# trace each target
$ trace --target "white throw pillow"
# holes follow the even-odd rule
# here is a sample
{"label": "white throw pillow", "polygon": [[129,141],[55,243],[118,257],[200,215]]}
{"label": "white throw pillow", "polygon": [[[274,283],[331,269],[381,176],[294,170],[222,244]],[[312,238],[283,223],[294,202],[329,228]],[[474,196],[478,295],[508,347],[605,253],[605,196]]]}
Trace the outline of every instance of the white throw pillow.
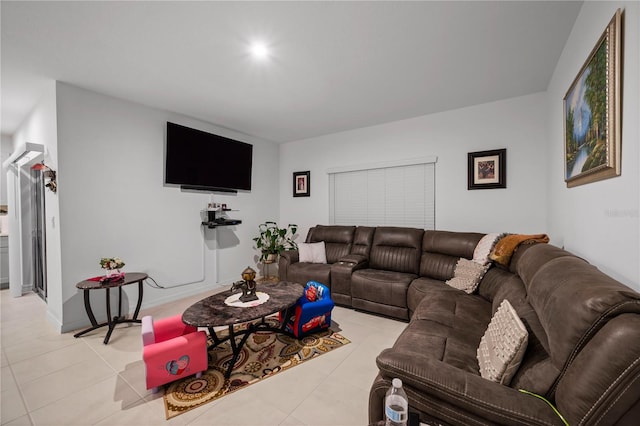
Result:
{"label": "white throw pillow", "polygon": [[316,243],[298,243],[299,260],[300,262],[313,263],[318,263],[325,264],[327,263],[325,247],[324,241]]}
{"label": "white throw pillow", "polygon": [[511,304],[505,298],[494,314],[481,340],[477,353],[481,376],[486,379],[505,385],[508,385],[518,369],[520,365],[528,344],[528,332]]}
{"label": "white throw pillow", "polygon": [[469,294],[473,293],[476,289],[490,265],[483,265],[464,258],[460,258],[457,263],[454,272],[454,277],[446,281],[447,284],[457,289],[462,290]]}
{"label": "white throw pillow", "polygon": [[489,256],[493,248],[497,242],[501,238],[506,234],[502,233],[489,233],[482,237],[482,238],[478,243],[474,250],[473,261],[483,265],[490,262]]}

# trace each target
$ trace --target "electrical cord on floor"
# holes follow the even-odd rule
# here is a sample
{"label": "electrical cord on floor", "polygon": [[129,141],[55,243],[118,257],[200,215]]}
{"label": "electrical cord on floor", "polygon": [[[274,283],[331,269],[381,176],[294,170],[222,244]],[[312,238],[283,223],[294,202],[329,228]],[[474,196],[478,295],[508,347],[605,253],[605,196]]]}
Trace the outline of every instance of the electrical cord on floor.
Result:
{"label": "electrical cord on floor", "polygon": [[523,389],[519,389],[520,392],[526,394],[530,395],[542,400],[543,401],[549,405],[554,412],[560,419],[563,423],[564,425],[569,426],[569,424],[566,420],[560,413],[556,407],[548,400],[542,396],[532,392]]}
{"label": "electrical cord on floor", "polygon": [[[149,287],[159,289],[164,289],[162,290],[180,287],[190,285],[201,283],[202,281],[186,283],[170,286],[163,286],[157,283],[152,277],[148,276],[145,280],[145,281]],[[153,284],[152,284],[146,281],[149,280],[153,282]]]}

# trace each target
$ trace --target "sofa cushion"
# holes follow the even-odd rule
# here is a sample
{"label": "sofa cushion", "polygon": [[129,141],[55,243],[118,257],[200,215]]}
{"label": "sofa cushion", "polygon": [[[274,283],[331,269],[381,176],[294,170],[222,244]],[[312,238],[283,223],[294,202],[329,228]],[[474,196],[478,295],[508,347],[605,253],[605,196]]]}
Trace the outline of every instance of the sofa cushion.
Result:
{"label": "sofa cushion", "polygon": [[405,352],[425,354],[433,358],[469,372],[479,375],[479,371],[476,353],[481,338],[491,318],[491,303],[476,295],[469,295],[461,291],[448,286],[444,283],[433,281],[430,286],[424,289],[426,295],[416,309],[409,325],[396,342],[394,348]]}
{"label": "sofa cushion", "polygon": [[325,249],[325,243],[323,241],[316,243],[298,243],[299,258],[299,262],[313,263],[317,263],[326,264],[327,262],[326,254]]}
{"label": "sofa cushion", "polygon": [[[363,269],[353,272],[351,279],[351,290],[353,299],[359,299],[382,304],[390,305],[403,308],[407,308],[407,291],[410,284],[413,280],[417,278],[417,275],[398,272],[377,270],[373,269]],[[355,303],[353,307],[358,307]]]}
{"label": "sofa cushion", "polygon": [[423,298],[427,295],[431,286],[436,285],[441,285],[442,281],[424,277],[420,277],[412,281],[409,287],[407,295],[407,306],[409,309],[409,313],[411,317],[421,302]]}
{"label": "sofa cushion", "polygon": [[330,278],[331,266],[330,264],[295,263],[288,266],[287,277],[287,281],[296,282],[304,286],[309,281],[317,281],[330,287],[331,282]]}
{"label": "sofa cushion", "polygon": [[423,251],[428,252],[441,253],[458,258],[463,257],[469,259],[473,258],[475,247],[485,234],[468,232],[457,232],[443,231],[427,230],[424,234],[422,246]]}
{"label": "sofa cushion", "polygon": [[505,298],[493,316],[480,342],[477,352],[480,373],[482,377],[501,384],[508,385],[519,367],[527,347],[528,335],[526,328],[509,302]]}
{"label": "sofa cushion", "polygon": [[378,227],[375,232],[373,240],[373,244],[370,253],[370,268],[382,270],[413,274],[418,274],[421,251],[422,238],[424,233],[423,229],[395,227]]}
{"label": "sofa cushion", "polygon": [[325,244],[327,263],[334,263],[344,256],[350,254],[356,227],[352,226],[331,225],[327,226],[323,225],[317,225],[309,230],[306,241],[307,243],[324,242]]}
{"label": "sofa cushion", "polygon": [[527,329],[529,335],[527,349],[520,367],[510,383],[511,388],[525,389],[535,393],[543,395],[547,393],[560,372],[550,361],[547,336],[533,307],[528,303],[525,285],[518,276],[500,268],[491,268],[485,275],[478,290],[479,294],[492,302],[492,312],[496,311],[503,300],[508,299]]}
{"label": "sofa cushion", "polygon": [[453,277],[456,264],[460,258],[472,259],[475,247],[484,234],[476,233],[466,233],[442,231],[433,231],[427,230],[424,234],[422,244],[422,249],[419,273],[420,276],[445,281]]}

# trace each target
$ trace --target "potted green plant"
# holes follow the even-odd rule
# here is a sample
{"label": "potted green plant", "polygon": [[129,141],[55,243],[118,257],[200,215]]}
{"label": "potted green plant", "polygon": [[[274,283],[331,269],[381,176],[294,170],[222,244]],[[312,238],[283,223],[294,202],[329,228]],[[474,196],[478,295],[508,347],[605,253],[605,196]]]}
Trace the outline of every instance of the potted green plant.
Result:
{"label": "potted green plant", "polygon": [[264,263],[272,263],[276,261],[278,256],[285,250],[297,248],[297,244],[293,241],[293,237],[297,229],[297,225],[291,223],[284,228],[278,227],[277,223],[272,221],[268,221],[259,225],[259,236],[253,238],[257,249],[261,251],[260,261]]}

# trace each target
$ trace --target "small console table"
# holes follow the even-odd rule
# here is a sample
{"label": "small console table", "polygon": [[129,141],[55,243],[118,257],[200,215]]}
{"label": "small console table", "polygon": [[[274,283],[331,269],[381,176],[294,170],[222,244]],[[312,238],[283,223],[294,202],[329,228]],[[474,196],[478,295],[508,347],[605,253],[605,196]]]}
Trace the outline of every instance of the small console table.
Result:
{"label": "small console table", "polygon": [[[141,323],[141,319],[137,319],[141,306],[143,295],[143,281],[149,276],[144,273],[125,273],[125,277],[118,281],[102,283],[98,281],[86,280],[77,283],[76,287],[84,291],[84,306],[92,326],[74,335],[75,339],[93,330],[106,326],[108,326],[108,330],[103,343],[107,344],[116,325],[123,323]],[[138,282],[138,299],[133,318],[129,319],[122,316],[122,286]],[[107,322],[101,323],[97,322],[93,313],[90,302],[90,291],[104,289],[106,293],[106,302]],[[110,293],[110,288],[118,288],[118,315],[111,318]]]}

